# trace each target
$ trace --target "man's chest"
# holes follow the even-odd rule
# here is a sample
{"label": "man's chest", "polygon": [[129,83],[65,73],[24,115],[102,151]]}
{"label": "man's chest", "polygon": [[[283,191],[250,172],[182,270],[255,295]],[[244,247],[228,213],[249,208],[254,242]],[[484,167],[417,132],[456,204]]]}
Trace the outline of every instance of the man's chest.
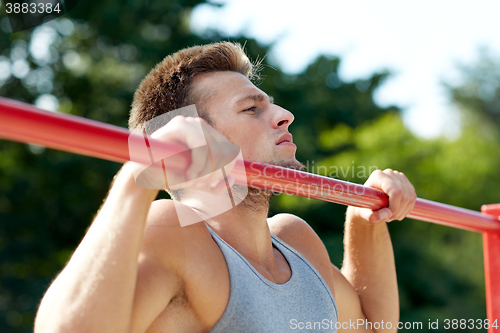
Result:
{"label": "man's chest", "polygon": [[222,316],[228,304],[230,293],[230,281],[228,268],[222,253],[216,244],[205,244],[202,251],[191,248],[189,256],[184,258],[185,261],[179,273],[179,277],[182,281],[181,289],[147,331],[148,333],[167,332],[209,332]]}

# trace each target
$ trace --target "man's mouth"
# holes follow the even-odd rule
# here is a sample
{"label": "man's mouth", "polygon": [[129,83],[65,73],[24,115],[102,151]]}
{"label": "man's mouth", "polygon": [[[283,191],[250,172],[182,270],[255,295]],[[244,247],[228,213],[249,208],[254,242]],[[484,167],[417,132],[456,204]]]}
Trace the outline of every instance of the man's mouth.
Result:
{"label": "man's mouth", "polygon": [[286,133],[279,138],[278,139],[276,143],[278,145],[282,144],[287,143],[293,144],[293,137],[290,133]]}

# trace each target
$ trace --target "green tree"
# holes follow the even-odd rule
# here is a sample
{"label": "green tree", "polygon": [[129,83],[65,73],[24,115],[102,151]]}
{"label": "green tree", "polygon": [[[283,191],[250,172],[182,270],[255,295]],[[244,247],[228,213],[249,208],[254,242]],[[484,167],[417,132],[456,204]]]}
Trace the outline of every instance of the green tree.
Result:
{"label": "green tree", "polygon": [[459,72],[459,84],[448,82],[445,83],[449,90],[453,100],[459,107],[465,122],[475,121],[480,123],[479,125],[488,130],[498,131],[500,128],[500,61],[499,57],[494,55],[488,48],[483,47],[478,52],[478,58],[476,62],[472,64],[462,64],[458,66]]}

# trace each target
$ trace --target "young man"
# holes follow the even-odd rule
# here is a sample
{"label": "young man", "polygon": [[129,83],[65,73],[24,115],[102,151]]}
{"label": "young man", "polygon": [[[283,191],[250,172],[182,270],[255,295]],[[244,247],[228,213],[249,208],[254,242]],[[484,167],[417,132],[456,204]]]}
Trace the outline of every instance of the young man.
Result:
{"label": "young man", "polygon": [[[413,187],[402,173],[393,170],[375,171],[364,185],[380,189],[389,195],[389,206],[377,211],[348,207],[345,230],[345,255],[342,272],[331,264],[326,249],[314,231],[300,218],[287,213],[268,218],[269,193],[250,189],[248,195],[234,208],[197,224],[181,227],[172,200],[155,200],[158,190],[140,188],[133,177],[139,166],[131,162],[125,164],[116,176],[107,198],[84,238],[65,268],[50,286],[40,305],[35,324],[35,332],[249,332],[332,331],[394,331],[399,317],[398,293],[392,248],[386,222],[403,219],[413,207],[416,197]],[[195,103],[202,118],[177,117],[152,135],[158,140],[181,142],[191,149],[199,146],[199,131],[195,130],[201,125],[213,156],[234,154],[216,147],[228,140],[240,147],[243,158],[295,168],[302,166],[295,158],[295,147],[288,129],[294,118],[290,112],[274,104],[270,98],[250,81],[254,74],[251,64],[239,45],[225,42],[184,49],[167,58],[148,74],[136,92],[130,120],[131,130],[143,131],[146,122],[167,112]],[[201,213],[210,210],[225,187],[225,180],[217,176],[198,177],[211,170],[211,159],[193,154],[191,164],[185,174],[172,175],[178,189],[171,194],[182,203]],[[376,324],[354,326],[362,320]],[[231,186],[233,195],[240,193],[237,186]],[[199,188],[211,193],[204,196]]]}

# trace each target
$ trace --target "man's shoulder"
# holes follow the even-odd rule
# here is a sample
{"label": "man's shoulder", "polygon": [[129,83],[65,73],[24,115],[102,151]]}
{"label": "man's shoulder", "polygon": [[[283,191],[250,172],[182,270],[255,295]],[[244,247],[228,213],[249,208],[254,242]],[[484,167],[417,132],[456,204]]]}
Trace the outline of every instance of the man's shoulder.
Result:
{"label": "man's shoulder", "polygon": [[207,230],[205,223],[201,222],[185,225],[181,224],[178,217],[177,211],[179,208],[184,215],[187,210],[193,210],[180,202],[174,202],[174,200],[168,199],[160,199],[152,202],[148,215],[145,228],[168,228],[169,231],[176,232],[189,230],[192,234],[195,230]]}
{"label": "man's shoulder", "polygon": [[320,238],[311,226],[303,219],[295,215],[281,213],[283,214],[278,214],[268,219],[268,224],[271,232],[286,243],[291,246],[302,254],[307,257],[310,254],[317,253],[318,249],[325,250],[323,243]]}
{"label": "man's shoulder", "polygon": [[203,222],[185,226],[181,225],[178,218],[175,205],[173,200],[163,199],[154,201],[150,208],[144,232],[143,245],[142,251],[143,255],[154,257],[166,264],[188,262],[197,258],[197,250],[199,246],[207,243],[211,243],[211,236]]}
{"label": "man's shoulder", "polygon": [[286,242],[287,238],[292,240],[302,233],[304,232],[307,235],[305,236],[315,234],[315,232],[309,225],[306,221],[299,217],[295,215],[286,213],[281,213],[267,219],[268,225],[271,232]]}

